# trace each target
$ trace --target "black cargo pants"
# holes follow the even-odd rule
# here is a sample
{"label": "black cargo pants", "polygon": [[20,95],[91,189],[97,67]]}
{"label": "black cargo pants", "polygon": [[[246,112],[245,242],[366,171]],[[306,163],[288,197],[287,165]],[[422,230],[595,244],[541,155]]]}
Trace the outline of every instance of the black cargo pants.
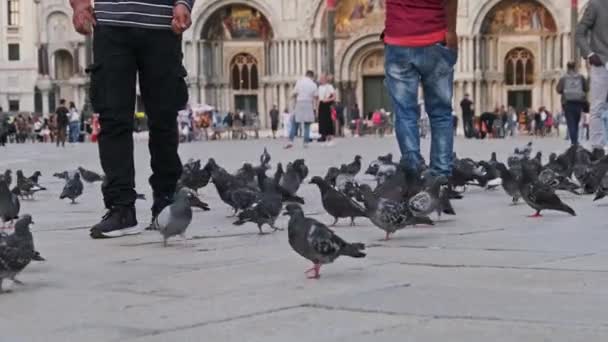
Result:
{"label": "black cargo pants", "polygon": [[188,101],[188,91],[185,81],[186,71],[182,64],[181,36],[175,34],[169,30],[161,30],[99,25],[95,29],[93,41],[94,63],[89,69],[91,76],[90,98],[94,111],[99,114],[101,128],[98,141],[101,164],[106,177],[102,189],[106,208],[133,205],[136,199],[133,142],[134,119],[136,96],[136,81],[138,75],[140,91],[148,120],[152,175],[149,179],[155,197],[172,196],[175,191],[177,181],[181,175],[182,167],[178,152],[178,139],[177,112],[185,107]]}

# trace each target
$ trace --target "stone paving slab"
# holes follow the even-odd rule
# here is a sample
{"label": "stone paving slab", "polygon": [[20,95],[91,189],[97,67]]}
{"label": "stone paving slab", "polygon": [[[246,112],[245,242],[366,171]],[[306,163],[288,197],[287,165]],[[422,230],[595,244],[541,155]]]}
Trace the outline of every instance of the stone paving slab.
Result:
{"label": "stone paving slab", "polygon": [[[220,201],[212,185],[200,192],[212,208],[212,212],[196,212],[186,245],[174,240],[168,248],[162,248],[159,234],[152,232],[116,240],[94,241],[88,237],[88,229],[102,214],[99,184],[88,185],[77,206],[56,199],[64,184],[50,175],[80,165],[98,171],[97,146],[88,144],[57,149],[51,145],[23,145],[0,149],[0,168],[23,169],[27,175],[38,169],[44,173],[40,182],[49,188],[33,201],[23,201],[23,213],[32,213],[35,219],[34,234],[37,248],[49,261],[31,264],[21,276],[26,287],[11,287],[12,293],[0,295],[0,341],[352,341],[547,341],[605,341],[608,334],[608,231],[606,210],[608,203],[593,203],[589,197],[561,194],[579,213],[574,218],[551,212],[538,221],[525,218],[532,211],[524,204],[513,206],[501,190],[492,191],[470,188],[463,200],[452,203],[459,216],[443,218],[435,227],[401,230],[390,242],[380,241],[384,233],[362,218],[353,229],[344,220],[334,229],[347,240],[367,243],[367,259],[341,259],[323,269],[320,281],[305,280],[303,272],[310,265],[288,247],[286,231],[259,237],[255,226],[233,227],[229,209]],[[266,140],[185,144],[179,148],[183,159],[212,157],[229,170],[234,170],[244,162],[256,162],[263,147],[267,146],[275,163],[305,157],[313,175],[323,175],[328,166],[350,162],[354,154],[361,154],[366,162],[388,151],[398,155],[393,137],[340,140],[336,147],[283,150],[280,141]],[[523,145],[529,140],[523,137],[512,140],[473,141],[458,140],[456,146],[459,155],[486,159],[495,150],[503,160],[515,146]],[[316,186],[304,185],[300,193],[306,200],[305,213],[323,222],[333,221],[323,211]],[[137,142],[136,153],[138,191],[151,196],[146,182],[150,174],[146,143]],[[535,146],[547,154],[567,147],[562,139],[535,140]],[[148,222],[150,202],[138,201],[138,219],[142,225]],[[277,224],[286,226],[284,217]]]}

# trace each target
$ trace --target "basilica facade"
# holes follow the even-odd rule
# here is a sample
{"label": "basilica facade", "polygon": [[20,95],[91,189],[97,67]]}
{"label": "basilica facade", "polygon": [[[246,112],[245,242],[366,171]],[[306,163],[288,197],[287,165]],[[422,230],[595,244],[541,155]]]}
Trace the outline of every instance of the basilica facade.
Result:
{"label": "basilica facade", "polygon": [[[296,80],[309,69],[319,74],[333,71],[334,82],[342,102],[349,106],[356,104],[365,112],[383,108],[390,111],[391,105],[383,85],[384,63],[383,43],[379,40],[384,25],[385,0],[336,0],[333,34],[328,34],[326,0],[198,0],[192,13],[193,25],[183,37],[184,63],[189,73],[188,80],[191,103],[205,103],[226,111],[243,110],[259,113],[264,126],[268,123],[268,112],[274,104],[284,109],[290,107],[290,95]],[[455,78],[455,105],[466,92],[473,98],[477,112],[490,111],[501,105],[523,108],[545,106],[552,110],[559,109],[559,99],[553,89],[571,57],[570,0],[460,0],[458,16],[460,47]],[[7,51],[0,60],[0,106],[8,107],[21,98],[21,110],[50,111],[60,96],[81,104],[84,99],[84,40],[71,30],[68,0],[44,0],[35,8],[37,29],[22,29],[32,21],[24,17],[20,28],[35,36],[26,41],[33,47],[23,48],[25,61],[18,64],[7,60]],[[4,0],[0,12],[5,12],[7,2],[31,3],[32,0]],[[12,89],[9,80],[20,79],[18,88]],[[579,5],[581,16],[587,1],[580,1]],[[327,58],[330,45],[334,50],[333,58]],[[0,37],[15,40],[22,39],[22,37]]]}

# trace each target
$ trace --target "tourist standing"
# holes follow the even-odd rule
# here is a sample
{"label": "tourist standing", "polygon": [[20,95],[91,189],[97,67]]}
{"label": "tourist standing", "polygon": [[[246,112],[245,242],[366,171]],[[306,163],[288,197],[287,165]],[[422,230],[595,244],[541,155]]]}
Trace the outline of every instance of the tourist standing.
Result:
{"label": "tourist standing", "polygon": [[456,30],[458,0],[402,0],[400,1],[387,1],[384,37],[386,85],[392,100],[395,113],[395,127],[397,138],[402,155],[402,162],[410,172],[418,172],[422,166],[423,160],[420,150],[417,101],[420,82],[424,90],[425,104],[430,120],[432,135],[430,165],[431,171],[437,175],[449,177],[452,171],[453,146],[452,107],[454,67],[458,57],[458,38]]}
{"label": "tourist standing", "polygon": [[512,106],[509,106],[507,110],[507,121],[508,121],[507,125],[508,135],[511,137],[515,136],[517,129],[518,122],[518,118],[517,114],[515,110]]}
{"label": "tourist standing", "polygon": [[285,138],[289,138],[293,123],[293,114],[288,111],[290,110],[286,107],[281,115],[282,124],[283,130],[283,135]]}
{"label": "tourist standing", "polygon": [[590,0],[583,16],[577,26],[576,31],[576,42],[581,50],[582,56],[586,58],[591,66],[590,71],[590,132],[591,144],[594,149],[603,149],[606,143],[605,129],[602,117],[603,113],[608,110],[608,36],[608,1],[602,0]]}
{"label": "tourist standing", "polygon": [[344,126],[345,122],[344,113],[345,110],[343,105],[342,105],[340,101],[338,101],[334,104],[334,108],[336,115],[336,122],[335,120],[336,131],[335,136],[339,137],[343,137],[344,135]]}
{"label": "tourist standing", "polygon": [[318,100],[318,87],[314,80],[314,72],[310,70],[306,72],[305,76],[296,82],[292,95],[295,99],[294,115],[294,119],[291,131],[289,137],[289,143],[284,147],[287,149],[292,148],[295,137],[299,126],[303,126],[303,145],[305,148],[310,141],[310,125],[315,119],[315,114],[314,109]]}
{"label": "tourist standing", "polygon": [[360,110],[357,103],[355,103],[350,110],[348,119],[351,132],[351,136],[358,137],[360,134],[360,125],[361,117]]}
{"label": "tourist standing", "polygon": [[473,109],[473,103],[470,98],[469,94],[465,94],[464,98],[460,103],[460,108],[461,106],[463,121],[463,126],[465,137],[469,139],[473,137],[473,118],[474,114]]}
{"label": "tourist standing", "polygon": [[69,115],[69,136],[70,134],[69,143],[75,143],[79,142],[80,138],[80,134],[81,118],[80,114],[74,103],[75,102],[70,102]]}
{"label": "tourist standing", "polygon": [[331,84],[327,82],[327,78],[325,75],[321,75],[319,79],[318,96],[319,101],[318,106],[318,112],[319,134],[321,135],[320,142],[327,142],[329,145],[335,132],[334,123],[332,116],[332,106],[336,98],[335,88]]}
{"label": "tourist standing", "polygon": [[279,121],[279,112],[277,108],[277,105],[273,105],[273,107],[269,113],[271,123],[272,137],[274,139],[276,139],[276,133],[278,129]]}
{"label": "tourist standing", "polygon": [[[135,168],[133,154],[133,139],[136,87],[138,80],[148,120],[152,175],[149,179],[153,192],[152,223],[165,206],[172,204],[177,182],[181,175],[182,167],[178,152],[178,111],[185,108],[188,101],[188,89],[185,80],[187,73],[182,64],[182,33],[191,26],[191,11],[195,0],[162,0],[133,2],[94,0],[95,6],[88,0],[70,0],[73,11],[73,23],[77,32],[86,35],[93,33],[93,65],[87,68],[91,75],[90,97],[94,110],[98,112],[101,128],[98,141],[101,164],[105,175],[102,190],[107,213],[91,230],[91,238],[109,238],[140,233],[137,222],[134,204],[137,196],[135,189]],[[157,229],[153,224],[148,229]]]}
{"label": "tourist standing", "polygon": [[561,95],[561,101],[565,114],[569,137],[572,145],[577,145],[579,137],[579,123],[580,125],[582,111],[586,100],[586,94],[588,91],[588,85],[583,76],[576,71],[576,63],[570,61],[567,65],[567,72],[559,81],[556,88],[557,92]]}
{"label": "tourist standing", "polygon": [[61,98],[59,106],[56,110],[55,114],[56,142],[56,146],[58,147],[60,146],[65,147],[66,138],[67,134],[67,127],[69,123],[69,111],[66,107],[66,100]]}

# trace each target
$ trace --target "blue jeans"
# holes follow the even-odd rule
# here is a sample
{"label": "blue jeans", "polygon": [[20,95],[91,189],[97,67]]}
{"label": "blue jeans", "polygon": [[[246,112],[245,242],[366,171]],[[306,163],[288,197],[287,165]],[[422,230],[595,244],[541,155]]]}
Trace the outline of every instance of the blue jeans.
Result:
{"label": "blue jeans", "polygon": [[604,132],[605,145],[608,145],[608,109],[607,109],[602,112],[602,119],[604,131],[605,133]]}
{"label": "blue jeans", "polygon": [[289,138],[290,142],[293,142],[300,126],[300,124],[303,124],[304,128],[303,129],[303,135],[304,143],[309,143],[311,139],[310,138],[310,129],[311,123],[305,122],[304,123],[300,123],[293,121],[292,124]]}
{"label": "blue jeans", "polygon": [[75,143],[79,142],[80,132],[80,122],[70,122],[69,125],[69,142],[74,143]]}
{"label": "blue jeans", "polygon": [[420,140],[418,124],[419,113],[418,108],[418,84],[422,83],[425,107],[429,117],[431,128],[431,143],[430,166],[432,171],[437,175],[451,176],[452,167],[452,159],[454,139],[453,134],[452,104],[453,90],[454,67],[458,56],[457,52],[442,45],[438,44],[424,47],[405,47],[386,45],[385,50],[385,84],[391,97],[395,114],[395,129],[398,142],[402,155],[402,162],[409,171],[418,171],[423,161],[420,151]]}

